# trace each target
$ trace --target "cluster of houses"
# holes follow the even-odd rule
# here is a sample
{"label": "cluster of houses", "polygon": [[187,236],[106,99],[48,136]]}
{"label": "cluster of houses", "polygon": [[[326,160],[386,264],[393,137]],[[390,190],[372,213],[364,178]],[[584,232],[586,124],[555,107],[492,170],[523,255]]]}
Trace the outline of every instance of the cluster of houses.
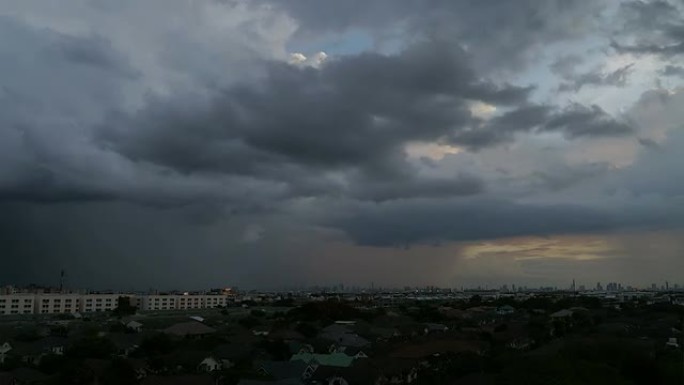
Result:
{"label": "cluster of houses", "polygon": [[[301,385],[418,384],[423,373],[438,370],[434,362],[446,357],[465,354],[483,358],[494,350],[522,354],[541,354],[553,344],[543,347],[530,330],[530,320],[535,317],[544,318],[550,340],[561,338],[560,330],[569,330],[576,324],[597,315],[594,311],[579,306],[553,311],[542,309],[518,309],[512,305],[490,306],[486,305],[460,306],[446,303],[426,305],[417,303],[415,305],[390,308],[370,308],[367,316],[349,320],[323,321],[328,318],[304,320],[268,310],[238,315],[216,309],[201,316],[186,314],[140,314],[119,318],[104,314],[91,319],[54,320],[36,324],[28,337],[18,332],[5,336],[0,323],[0,385],[42,384],[57,375],[54,366],[45,365],[52,360],[77,360],[95,384],[111,373],[114,360],[124,364],[136,383],[144,385],[223,384],[256,385]],[[668,321],[658,328],[663,331],[662,340],[666,348],[680,348],[679,330],[673,329]],[[82,348],[83,341],[96,341],[108,349],[106,353],[92,356],[75,350]],[[624,321],[603,324],[605,333],[629,333],[635,323]]]}

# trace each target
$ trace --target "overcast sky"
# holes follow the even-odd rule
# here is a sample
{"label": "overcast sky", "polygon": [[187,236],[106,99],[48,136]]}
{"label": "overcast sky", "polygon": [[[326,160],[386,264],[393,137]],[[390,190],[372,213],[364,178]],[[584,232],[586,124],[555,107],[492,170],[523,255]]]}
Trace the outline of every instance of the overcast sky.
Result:
{"label": "overcast sky", "polygon": [[21,0],[0,3],[0,284],[56,284],[63,268],[70,287],[105,289],[200,288],[223,286],[266,288],[315,284],[460,286],[513,284],[569,286],[573,278],[587,286],[614,281],[639,285],[684,282],[684,133],[684,1],[577,0],[287,0]]}

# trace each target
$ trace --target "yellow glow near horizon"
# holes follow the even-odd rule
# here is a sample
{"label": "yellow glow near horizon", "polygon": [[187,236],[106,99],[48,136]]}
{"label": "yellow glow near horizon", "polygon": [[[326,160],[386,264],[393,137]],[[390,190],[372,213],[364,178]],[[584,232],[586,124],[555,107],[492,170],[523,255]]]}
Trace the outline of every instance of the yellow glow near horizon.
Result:
{"label": "yellow glow near horizon", "polygon": [[469,259],[476,259],[484,256],[499,255],[508,255],[517,260],[547,259],[558,258],[578,260],[592,260],[608,258],[610,252],[615,249],[609,240],[591,236],[560,236],[551,238],[528,237],[504,239],[470,244],[466,245],[462,254]]}

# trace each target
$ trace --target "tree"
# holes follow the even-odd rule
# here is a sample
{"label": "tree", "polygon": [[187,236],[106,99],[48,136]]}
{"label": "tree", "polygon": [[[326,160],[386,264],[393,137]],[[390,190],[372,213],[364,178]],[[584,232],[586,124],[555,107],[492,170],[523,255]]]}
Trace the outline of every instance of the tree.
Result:
{"label": "tree", "polygon": [[111,341],[105,338],[91,337],[85,337],[75,342],[67,351],[67,356],[75,358],[107,358],[117,350]]}
{"label": "tree", "polygon": [[318,333],[318,328],[317,328],[311,324],[306,322],[299,322],[295,327],[295,331],[296,331],[303,335],[304,337],[309,338],[315,337]]}
{"label": "tree", "polygon": [[137,383],[136,373],[133,367],[126,361],[120,358],[117,358],[112,361],[110,366],[105,371],[102,377],[102,383],[105,385],[128,385]]}
{"label": "tree", "polygon": [[162,333],[158,333],[144,339],[141,343],[139,349],[137,349],[135,353],[144,356],[165,354],[171,352],[175,348],[175,344],[173,340],[167,335]]}
{"label": "tree", "polygon": [[130,297],[125,296],[121,296],[118,298],[117,307],[113,311],[113,315],[120,317],[135,314],[137,310],[137,307],[131,305],[130,301]]}

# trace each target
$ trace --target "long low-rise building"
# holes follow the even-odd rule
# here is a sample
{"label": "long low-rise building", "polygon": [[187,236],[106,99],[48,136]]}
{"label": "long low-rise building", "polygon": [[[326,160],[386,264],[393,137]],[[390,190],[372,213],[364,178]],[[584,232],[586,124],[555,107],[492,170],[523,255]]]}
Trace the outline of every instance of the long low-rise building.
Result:
{"label": "long low-rise building", "polygon": [[230,296],[220,294],[156,294],[142,295],[119,293],[109,293],[105,294],[97,293],[80,294],[76,293],[14,293],[10,294],[0,294],[0,315],[39,314],[85,313],[110,311],[116,309],[120,297],[127,297],[132,305],[144,311],[196,309],[222,307],[228,305]]}

